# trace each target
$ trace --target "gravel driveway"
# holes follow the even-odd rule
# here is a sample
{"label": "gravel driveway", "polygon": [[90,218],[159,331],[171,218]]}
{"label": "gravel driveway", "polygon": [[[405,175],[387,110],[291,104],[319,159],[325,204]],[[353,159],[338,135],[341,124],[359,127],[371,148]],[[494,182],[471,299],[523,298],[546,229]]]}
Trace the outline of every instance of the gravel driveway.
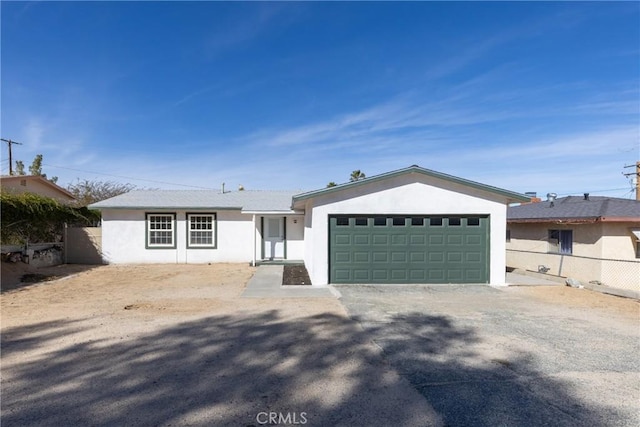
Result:
{"label": "gravel driveway", "polygon": [[[575,289],[550,290],[559,295],[555,301],[549,294],[543,299],[530,290],[519,288],[497,289],[485,286],[341,286],[342,301],[352,318],[358,321],[369,336],[382,350],[389,363],[423,395],[448,426],[640,426],[640,334],[637,302]],[[592,298],[592,303],[584,304],[585,297]]]}

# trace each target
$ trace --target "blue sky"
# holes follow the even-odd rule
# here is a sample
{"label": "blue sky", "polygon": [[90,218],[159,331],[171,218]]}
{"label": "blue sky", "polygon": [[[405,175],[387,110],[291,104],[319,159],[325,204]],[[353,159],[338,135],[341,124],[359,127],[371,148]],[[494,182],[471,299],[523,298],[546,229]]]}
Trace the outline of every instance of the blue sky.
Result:
{"label": "blue sky", "polygon": [[[52,2],[1,2],[1,137],[21,142],[12,153],[28,165],[38,152],[44,155],[44,173],[58,176],[61,185],[80,179],[119,181],[152,188],[219,188],[224,181],[228,189],[317,189],[330,181],[345,182],[355,168],[373,175],[413,164],[520,192],[630,196],[631,185],[622,168],[640,159],[640,5],[636,2],[604,3],[560,2],[526,3],[515,2],[405,3]],[[2,173],[8,173],[7,144],[2,145]]]}

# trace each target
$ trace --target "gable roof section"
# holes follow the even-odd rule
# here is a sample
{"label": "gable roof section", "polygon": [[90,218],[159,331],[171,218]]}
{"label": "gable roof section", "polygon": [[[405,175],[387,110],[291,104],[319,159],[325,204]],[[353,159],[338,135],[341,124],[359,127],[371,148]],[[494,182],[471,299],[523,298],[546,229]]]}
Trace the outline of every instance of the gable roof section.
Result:
{"label": "gable roof section", "polygon": [[[76,197],[66,189],[39,175],[13,175],[9,176],[4,176],[0,177],[0,186],[4,187],[8,190],[14,189],[20,189],[22,190],[20,182],[24,180],[38,183],[50,188],[57,192],[65,198],[71,201],[76,200]],[[33,190],[25,187],[24,192],[29,192],[33,193]]]}
{"label": "gable roof section", "polygon": [[363,185],[373,182],[383,180],[402,175],[414,173],[419,174],[469,187],[475,189],[495,194],[506,198],[509,203],[518,202],[528,202],[530,198],[518,193],[450,175],[413,165],[409,167],[365,178],[360,180],[339,185],[296,195],[293,198],[294,203],[323,195],[328,194]]}
{"label": "gable roof section", "polygon": [[640,222],[640,201],[602,196],[590,196],[587,201],[583,196],[568,196],[563,198],[559,198],[554,201],[552,206],[550,201],[531,203],[509,207],[507,211],[507,222],[513,222],[603,222]]}
{"label": "gable roof section", "polygon": [[148,210],[157,209],[230,210],[241,210],[245,212],[292,212],[291,203],[293,195],[301,191],[255,191],[247,190],[222,193],[214,190],[135,190],[124,194],[89,205],[90,209],[144,209]]}

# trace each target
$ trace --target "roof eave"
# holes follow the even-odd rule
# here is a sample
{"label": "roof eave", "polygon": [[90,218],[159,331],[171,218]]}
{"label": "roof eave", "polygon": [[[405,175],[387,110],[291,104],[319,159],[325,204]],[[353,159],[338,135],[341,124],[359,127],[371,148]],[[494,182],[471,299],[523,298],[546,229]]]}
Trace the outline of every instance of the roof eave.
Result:
{"label": "roof eave", "polygon": [[529,202],[530,198],[521,194],[502,189],[457,177],[417,166],[410,166],[410,167],[394,171],[388,172],[371,177],[322,189],[312,191],[293,196],[293,204],[298,202],[319,196],[336,192],[366,184],[387,179],[398,176],[411,173],[418,173],[424,175],[470,187],[480,190],[500,195],[507,198],[507,203],[522,202]]}
{"label": "roof eave", "polygon": [[221,207],[209,206],[205,207],[199,206],[196,207],[192,206],[97,206],[94,204],[86,206],[90,209],[99,210],[151,210],[160,211],[183,210],[196,210],[200,211],[225,210],[242,210],[242,207]]}
{"label": "roof eave", "polygon": [[630,222],[635,223],[640,223],[640,217],[558,217],[554,218],[523,218],[507,219],[507,223],[593,223],[602,222],[613,223],[617,222],[622,223],[626,223]]}

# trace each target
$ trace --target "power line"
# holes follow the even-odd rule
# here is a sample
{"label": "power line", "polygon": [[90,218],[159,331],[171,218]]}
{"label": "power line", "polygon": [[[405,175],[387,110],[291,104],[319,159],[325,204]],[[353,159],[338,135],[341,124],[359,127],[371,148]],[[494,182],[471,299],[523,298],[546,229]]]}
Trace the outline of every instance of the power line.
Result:
{"label": "power line", "polygon": [[154,180],[124,176],[104,173],[84,170],[66,167],[59,166],[48,164],[42,164],[45,166],[56,168],[63,169],[80,172],[113,177],[118,178],[137,181],[151,182],[151,183],[171,185],[201,189],[210,190],[216,190],[215,188],[198,186],[183,184]]}

